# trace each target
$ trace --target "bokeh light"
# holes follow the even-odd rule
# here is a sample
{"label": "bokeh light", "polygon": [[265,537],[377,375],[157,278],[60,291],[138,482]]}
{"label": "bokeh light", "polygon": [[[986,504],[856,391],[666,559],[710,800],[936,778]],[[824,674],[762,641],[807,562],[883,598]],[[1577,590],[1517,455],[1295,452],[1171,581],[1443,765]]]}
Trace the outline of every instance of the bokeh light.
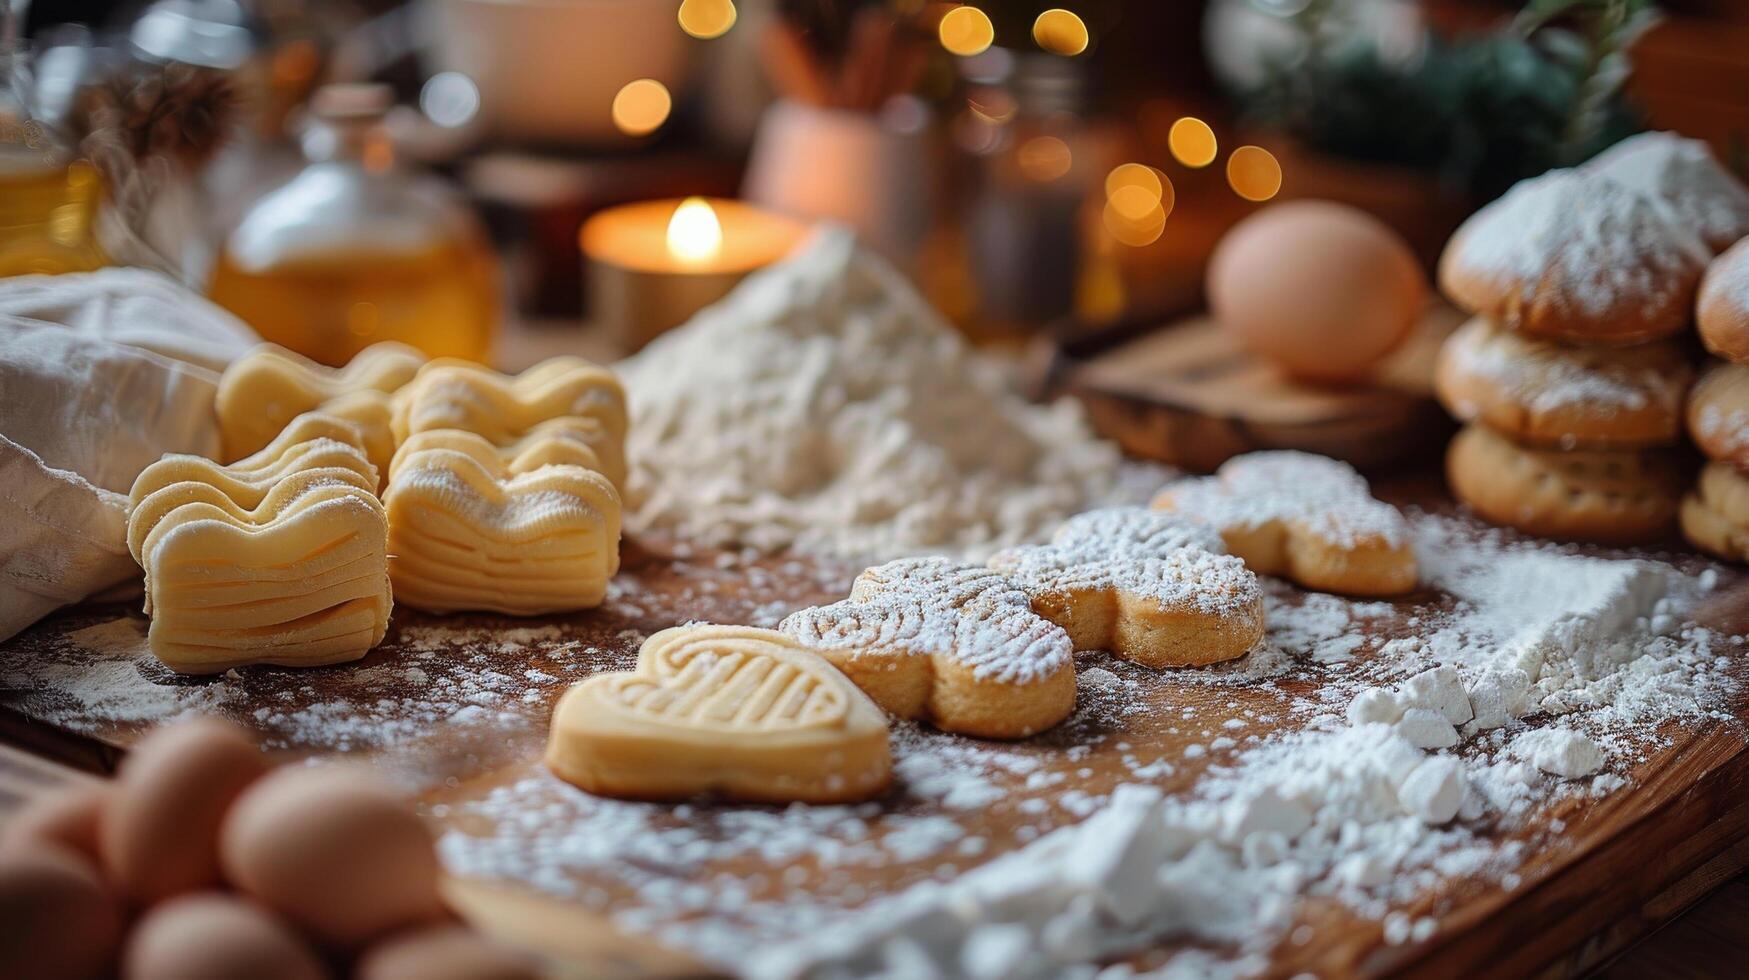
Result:
{"label": "bokeh light", "polygon": [[1107,175],[1104,186],[1105,193],[1108,198],[1117,193],[1119,188],[1130,186],[1140,187],[1156,200],[1161,199],[1165,191],[1166,181],[1164,175],[1153,167],[1138,163],[1126,163],[1113,168]]}
{"label": "bokeh light", "polygon": [[1161,238],[1167,218],[1175,205],[1175,191],[1167,175],[1154,168],[1138,163],[1126,163],[1115,168],[1108,174],[1105,182],[1106,202],[1102,217],[1104,226],[1113,239],[1126,246],[1139,247],[1151,244]]}
{"label": "bokeh light", "polygon": [[1233,190],[1240,196],[1248,200],[1258,202],[1270,200],[1279,192],[1282,182],[1282,172],[1279,162],[1271,153],[1262,147],[1247,145],[1234,150],[1227,163],[1227,179]]}
{"label": "bokeh light", "polygon": [[1194,117],[1182,117],[1173,123],[1168,135],[1168,144],[1174,158],[1187,167],[1200,168],[1212,163],[1218,153],[1218,142],[1212,129],[1206,122]]}
{"label": "bokeh light", "polygon": [[418,101],[421,111],[434,122],[441,126],[452,128],[463,126],[474,119],[480,107],[481,102],[479,89],[470,76],[457,71],[443,71],[432,75],[421,88]]}
{"label": "bokeh light", "polygon": [[671,217],[666,234],[666,242],[670,253],[683,262],[698,263],[709,261],[721,251],[722,243],[721,224],[713,208],[703,197],[685,198]]}
{"label": "bokeh light", "polygon": [[1068,173],[1072,165],[1072,153],[1067,143],[1059,138],[1051,136],[1037,136],[1026,141],[1017,148],[1017,159],[1020,170],[1029,178],[1043,182],[1055,180]]}
{"label": "bokeh light", "polygon": [[990,47],[994,39],[994,27],[987,14],[974,6],[962,5],[947,12],[942,18],[938,27],[938,35],[942,46],[952,54],[964,57],[980,54]]}
{"label": "bokeh light", "polygon": [[664,85],[657,80],[645,78],[632,81],[621,88],[614,98],[611,111],[615,126],[623,133],[633,136],[642,136],[653,132],[665,122],[672,110],[672,98]]}
{"label": "bokeh light", "polygon": [[706,40],[717,38],[728,32],[737,21],[738,13],[732,0],[683,0],[679,8],[677,18],[681,29],[692,37]]}
{"label": "bokeh light", "polygon": [[1067,9],[1053,8],[1042,12],[1035,20],[1032,31],[1035,42],[1046,51],[1065,56],[1074,56],[1086,51],[1090,40],[1088,29],[1079,16]]}

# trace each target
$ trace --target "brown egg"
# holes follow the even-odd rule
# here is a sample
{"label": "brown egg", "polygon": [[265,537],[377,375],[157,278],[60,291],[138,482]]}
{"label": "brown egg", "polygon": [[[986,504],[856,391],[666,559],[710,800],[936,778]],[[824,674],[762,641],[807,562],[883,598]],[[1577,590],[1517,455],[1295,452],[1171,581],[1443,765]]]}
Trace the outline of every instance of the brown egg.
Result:
{"label": "brown egg", "polygon": [[280,918],[245,899],[213,891],[184,895],[154,906],[136,925],[125,946],[122,965],[122,980],[319,980],[333,975],[312,946]]}
{"label": "brown egg", "polygon": [[167,727],[147,737],[133,749],[120,769],[115,796],[104,811],[99,830],[100,847],[106,869],[124,896],[141,905],[181,893],[218,885],[217,835],[225,813],[242,791],[269,767],[252,740],[239,729],[216,719],[202,719]]}
{"label": "brown egg", "polygon": [[123,918],[121,905],[90,862],[60,844],[41,842],[29,849],[9,849],[0,856],[0,976],[52,980],[98,977],[107,975],[121,937]]}
{"label": "brown egg", "polygon": [[465,926],[449,924],[423,928],[391,936],[376,943],[362,954],[355,969],[354,980],[536,980],[540,975],[530,960],[491,942]]}
{"label": "brown egg", "polygon": [[281,913],[322,941],[350,949],[395,929],[440,917],[443,913],[438,891],[439,866],[429,831],[409,807],[364,773],[336,765],[280,769],[251,787],[237,803],[225,823],[220,842],[222,867],[230,883]]}
{"label": "brown egg", "polygon": [[1361,380],[1406,337],[1426,306],[1428,290],[1424,271],[1399,235],[1370,215],[1348,206],[1322,201],[1292,201],[1271,206],[1243,220],[1224,237],[1213,254],[1206,279],[1211,312],[1245,348],[1277,364],[1287,374],[1312,381],[1345,382]]}
{"label": "brown egg", "polygon": [[105,781],[80,780],[69,785],[57,787],[32,798],[5,826],[5,843],[8,848],[19,847],[28,849],[38,843],[47,842],[59,844],[75,852],[97,867],[101,863],[98,836],[101,816],[112,794],[112,785]]}

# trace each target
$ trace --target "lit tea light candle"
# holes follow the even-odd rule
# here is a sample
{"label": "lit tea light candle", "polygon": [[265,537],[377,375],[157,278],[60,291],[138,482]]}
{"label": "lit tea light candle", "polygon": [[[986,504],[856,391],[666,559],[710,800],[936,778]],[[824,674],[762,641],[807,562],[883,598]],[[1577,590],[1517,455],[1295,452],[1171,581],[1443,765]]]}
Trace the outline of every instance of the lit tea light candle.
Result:
{"label": "lit tea light candle", "polygon": [[736,200],[692,198],[643,202],[606,209],[584,223],[581,234],[592,318],[607,327],[628,352],[638,349],[659,334],[686,321],[699,310],[721,298],[750,273],[782,258],[800,241],[806,229],[802,224]]}

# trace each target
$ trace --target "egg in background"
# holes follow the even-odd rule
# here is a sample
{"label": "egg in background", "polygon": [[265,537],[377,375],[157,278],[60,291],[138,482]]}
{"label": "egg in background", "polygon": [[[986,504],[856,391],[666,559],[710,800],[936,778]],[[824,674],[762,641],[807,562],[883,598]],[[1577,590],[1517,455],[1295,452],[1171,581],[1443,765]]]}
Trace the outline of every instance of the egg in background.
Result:
{"label": "egg in background", "polygon": [[1304,200],[1274,204],[1246,218],[1228,232],[1214,251],[1207,273],[1207,292],[1212,314],[1243,348],[1271,362],[1291,377],[1318,383],[1346,384],[1367,380],[1381,360],[1402,343],[1425,310],[1429,293],[1426,275],[1402,237],[1366,212],[1333,202]]}

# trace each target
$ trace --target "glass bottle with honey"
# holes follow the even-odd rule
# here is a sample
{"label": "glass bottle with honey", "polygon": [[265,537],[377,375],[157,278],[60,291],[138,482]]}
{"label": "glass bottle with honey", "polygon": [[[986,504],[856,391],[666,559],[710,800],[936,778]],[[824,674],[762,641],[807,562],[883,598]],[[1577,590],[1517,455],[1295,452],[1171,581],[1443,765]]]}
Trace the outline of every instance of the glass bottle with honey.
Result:
{"label": "glass bottle with honey", "polygon": [[247,321],[265,338],[325,363],[340,365],[371,343],[394,339],[433,355],[487,360],[499,308],[496,266],[489,246],[474,216],[446,184],[399,168],[382,121],[392,101],[386,85],[325,85],[311,101],[312,124],[302,142],[308,165],[292,179],[253,204],[224,241],[208,290],[212,298]]}
{"label": "glass bottle with honey", "polygon": [[0,0],[0,277],[35,273],[54,274],[94,270],[108,263],[96,239],[96,218],[103,199],[103,181],[97,169],[74,154],[51,128],[32,118],[28,110],[30,85],[27,61],[19,35],[19,0]]}

